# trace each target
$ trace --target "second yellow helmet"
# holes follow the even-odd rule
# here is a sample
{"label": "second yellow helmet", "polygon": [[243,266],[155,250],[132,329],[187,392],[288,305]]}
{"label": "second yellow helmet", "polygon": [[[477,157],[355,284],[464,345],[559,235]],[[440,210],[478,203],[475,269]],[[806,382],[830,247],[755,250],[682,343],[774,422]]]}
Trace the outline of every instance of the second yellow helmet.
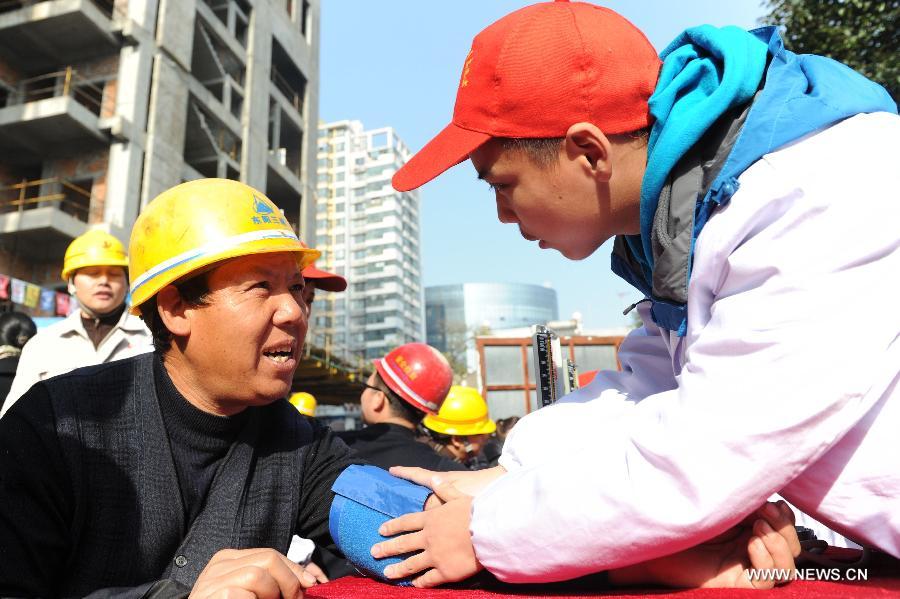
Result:
{"label": "second yellow helmet", "polygon": [[312,394],[305,392],[297,392],[290,395],[289,402],[302,414],[310,417],[314,417],[317,406],[317,402],[315,398]]}
{"label": "second yellow helmet", "polygon": [[120,266],[124,268],[128,268],[128,261],[123,243],[111,234],[100,230],[91,230],[77,237],[71,242],[66,251],[61,275],[62,279],[67,281],[78,269],[93,266]]}
{"label": "second yellow helmet", "polygon": [[428,429],[441,434],[466,436],[493,433],[496,429],[496,424],[490,419],[486,402],[476,389],[470,387],[452,386],[437,415],[428,415],[423,419],[423,423]]}

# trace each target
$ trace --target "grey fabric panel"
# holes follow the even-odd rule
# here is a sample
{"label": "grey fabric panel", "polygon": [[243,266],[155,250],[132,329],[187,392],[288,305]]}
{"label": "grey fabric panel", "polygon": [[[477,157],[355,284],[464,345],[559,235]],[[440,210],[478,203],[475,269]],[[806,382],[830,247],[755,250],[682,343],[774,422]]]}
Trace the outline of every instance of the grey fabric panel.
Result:
{"label": "grey fabric panel", "polygon": [[654,298],[682,304],[686,303],[689,279],[689,269],[692,251],[694,220],[698,203],[702,201],[728,157],[739,135],[750,109],[751,103],[723,115],[673,169],[661,193],[651,233],[651,249],[654,261],[652,288]]}
{"label": "grey fabric panel", "polygon": [[697,195],[703,179],[703,170],[697,149],[693,148],[673,169],[671,178],[663,188],[654,218],[654,222],[651,234],[651,248],[654,260],[652,287],[654,297],[684,304],[687,300],[687,271],[692,239],[694,218]]}

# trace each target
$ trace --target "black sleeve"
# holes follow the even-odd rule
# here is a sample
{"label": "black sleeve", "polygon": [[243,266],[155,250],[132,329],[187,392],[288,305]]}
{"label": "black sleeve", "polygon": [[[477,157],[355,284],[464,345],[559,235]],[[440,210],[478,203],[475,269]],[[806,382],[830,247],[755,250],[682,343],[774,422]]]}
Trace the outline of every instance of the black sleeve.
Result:
{"label": "black sleeve", "polygon": [[470,469],[461,463],[438,454],[435,465],[432,469],[435,471],[443,472],[456,471],[465,471]]}
{"label": "black sleeve", "polygon": [[54,417],[47,391],[43,383],[32,387],[0,420],[0,549],[0,596],[53,596],[57,594],[54,583],[61,568],[65,568],[70,548],[69,532],[74,511],[74,500],[71,482],[62,455],[56,433]]}
{"label": "black sleeve", "polygon": [[317,548],[317,556],[325,554],[324,564],[317,560],[331,579],[348,573],[342,556],[331,537],[329,530],[329,513],[334,496],[331,487],[336,479],[346,467],[355,464],[365,464],[331,430],[313,419],[310,419],[314,432],[314,439],[304,459],[299,508],[296,533],[300,536],[313,540]]}
{"label": "black sleeve", "polygon": [[[66,567],[71,548],[71,533],[75,502],[73,486],[61,452],[54,415],[46,387],[36,383],[0,420],[0,597],[52,597],[60,595],[55,582],[66,577],[60,574]],[[189,595],[190,589],[171,580],[161,580],[128,588],[120,587],[94,590],[88,597],[92,599],[183,599]]]}

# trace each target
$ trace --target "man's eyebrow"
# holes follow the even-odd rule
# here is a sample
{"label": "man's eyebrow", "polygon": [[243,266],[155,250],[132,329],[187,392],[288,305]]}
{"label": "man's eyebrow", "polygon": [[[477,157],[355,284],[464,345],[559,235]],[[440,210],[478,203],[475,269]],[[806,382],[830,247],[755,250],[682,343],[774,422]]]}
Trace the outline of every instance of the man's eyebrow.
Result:
{"label": "man's eyebrow", "polygon": [[477,171],[477,179],[480,180],[484,180],[492,175],[491,169],[489,166],[489,168]]}
{"label": "man's eyebrow", "polygon": [[[269,267],[258,265],[249,269],[249,273],[253,276],[256,276],[266,278],[272,278],[284,273],[283,269]],[[289,276],[294,279],[302,279],[302,270],[298,269],[296,271],[292,271]]]}

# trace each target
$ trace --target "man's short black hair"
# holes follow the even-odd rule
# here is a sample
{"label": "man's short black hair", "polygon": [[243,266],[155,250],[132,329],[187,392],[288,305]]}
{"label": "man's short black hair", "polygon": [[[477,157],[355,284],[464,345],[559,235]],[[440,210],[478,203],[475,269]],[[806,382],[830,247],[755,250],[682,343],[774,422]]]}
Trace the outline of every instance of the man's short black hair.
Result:
{"label": "man's short black hair", "polygon": [[417,409],[393,392],[376,371],[374,374],[374,385],[385,394],[392,412],[395,417],[401,418],[415,425],[419,424],[426,414],[422,411]]}
{"label": "man's short black hair", "polygon": [[[142,305],[140,317],[145,323],[151,333],[154,346],[156,350],[165,353],[170,348],[173,337],[172,333],[168,330],[159,314],[156,296],[153,296]],[[193,306],[202,306],[208,304],[209,288],[206,272],[174,285],[185,302]]]}
{"label": "man's short black hair", "polygon": [[[503,150],[509,150],[523,153],[536,165],[542,168],[546,168],[554,165],[558,162],[560,148],[566,137],[552,137],[550,138],[497,138]],[[639,130],[617,135],[608,136],[614,138],[618,137],[645,140],[649,138],[649,128]]]}

